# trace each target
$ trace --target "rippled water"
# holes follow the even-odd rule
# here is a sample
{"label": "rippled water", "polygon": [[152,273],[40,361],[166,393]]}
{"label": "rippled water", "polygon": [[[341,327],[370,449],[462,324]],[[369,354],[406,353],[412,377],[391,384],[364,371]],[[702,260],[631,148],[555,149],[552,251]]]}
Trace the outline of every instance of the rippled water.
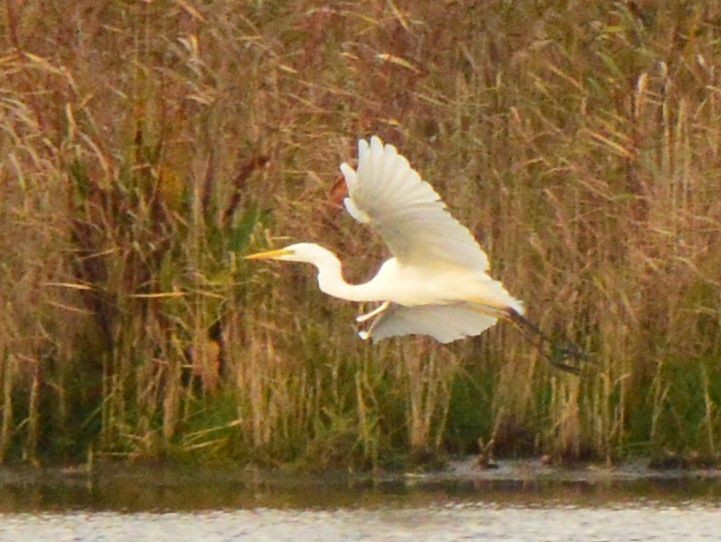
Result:
{"label": "rippled water", "polygon": [[717,475],[657,474],[618,470],[599,474],[592,470],[540,472],[516,465],[504,471],[414,477],[393,477],[382,480],[345,477],[305,477],[263,476],[217,471],[189,473],[148,470],[93,476],[63,473],[26,476],[0,471],[0,540],[40,541],[164,541],[199,540],[210,541],[251,540],[256,541],[437,540],[582,541],[721,540],[721,483]]}
{"label": "rippled water", "polygon": [[184,540],[229,541],[233,540],[276,541],[428,540],[445,541],[464,540],[633,541],[719,540],[721,536],[721,509],[708,506],[666,506],[659,504],[627,504],[624,508],[608,507],[585,508],[568,506],[552,507],[501,506],[485,503],[464,502],[408,508],[311,510],[301,509],[267,509],[208,511],[193,513],[154,513],[82,512],[27,514],[7,514],[1,517],[2,540],[36,540],[40,541],[83,540],[132,540],[175,541]]}
{"label": "rippled water", "polygon": [[721,536],[721,511],[716,507],[645,505],[629,505],[625,508],[603,507],[596,508],[500,506],[484,503],[451,503],[441,506],[436,505],[410,508],[313,510],[295,509],[267,509],[212,511],[193,513],[144,513],[90,512],[27,514],[11,514],[0,517],[3,540],[59,541],[64,540],[134,540],[173,541],[186,540],[225,541],[237,540],[274,541],[432,540],[441,541],[469,540],[588,541],[636,541],[719,540]]}

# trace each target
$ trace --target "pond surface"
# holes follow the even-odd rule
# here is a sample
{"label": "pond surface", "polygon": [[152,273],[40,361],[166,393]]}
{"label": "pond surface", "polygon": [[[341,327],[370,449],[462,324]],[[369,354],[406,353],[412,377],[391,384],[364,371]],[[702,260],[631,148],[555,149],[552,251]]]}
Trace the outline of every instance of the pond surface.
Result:
{"label": "pond surface", "polygon": [[203,469],[191,472],[162,468],[123,468],[88,474],[81,471],[38,471],[0,470],[0,540],[59,541],[188,540],[221,541],[239,540],[268,541],[422,540],[605,541],[628,540],[721,540],[721,479],[719,471],[647,471],[639,467],[556,469],[532,462],[504,462],[495,470],[476,470],[471,462],[458,462],[442,473],[364,477],[345,475],[288,475],[281,473]]}

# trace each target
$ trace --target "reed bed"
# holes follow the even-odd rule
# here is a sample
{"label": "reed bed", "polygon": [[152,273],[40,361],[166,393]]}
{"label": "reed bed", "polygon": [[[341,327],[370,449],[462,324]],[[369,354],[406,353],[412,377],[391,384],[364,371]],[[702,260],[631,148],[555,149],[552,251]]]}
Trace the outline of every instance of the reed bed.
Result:
{"label": "reed bed", "polygon": [[[543,454],[566,459],[668,455],[717,462],[721,443],[721,312],[721,6],[705,2],[465,2],[223,1],[5,0],[1,19],[0,92],[0,462],[167,458],[364,468],[433,461],[452,453]],[[442,346],[423,338],[405,338],[368,346],[354,336],[355,306],[319,294],[311,270],[301,266],[249,265],[241,256],[291,239],[317,241],[346,254],[347,278],[362,280],[382,261],[384,246],[340,210],[337,165],[353,157],[356,138],[374,133],[397,145],[476,235],[491,257],[494,275],[527,304],[529,316],[551,335],[576,341],[594,360],[579,378],[554,370],[514,328],[502,323],[477,339]]]}

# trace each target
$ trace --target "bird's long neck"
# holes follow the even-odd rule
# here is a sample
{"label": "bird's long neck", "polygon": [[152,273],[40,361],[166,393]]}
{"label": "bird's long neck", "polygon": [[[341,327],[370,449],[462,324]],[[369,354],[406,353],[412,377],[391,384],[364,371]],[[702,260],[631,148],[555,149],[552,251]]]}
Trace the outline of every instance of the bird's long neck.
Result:
{"label": "bird's long neck", "polygon": [[372,285],[372,281],[364,284],[350,284],[345,281],[342,274],[342,264],[336,255],[332,252],[320,246],[320,249],[315,261],[311,262],[318,270],[318,282],[320,290],[325,293],[335,297],[352,301],[383,301],[376,294]]}

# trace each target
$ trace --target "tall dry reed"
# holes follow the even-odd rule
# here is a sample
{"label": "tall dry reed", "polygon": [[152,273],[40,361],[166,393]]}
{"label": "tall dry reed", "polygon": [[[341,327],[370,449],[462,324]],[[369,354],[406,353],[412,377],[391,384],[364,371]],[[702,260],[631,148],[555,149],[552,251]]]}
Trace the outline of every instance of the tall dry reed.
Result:
{"label": "tall dry reed", "polygon": [[[0,217],[0,461],[131,457],[194,456],[217,460],[371,466],[478,449],[503,454],[544,452],[567,457],[618,457],[671,452],[719,457],[721,382],[719,335],[721,86],[719,82],[719,7],[709,3],[589,2],[326,2],[63,1],[5,0],[2,23],[0,126],[2,201]],[[357,340],[352,323],[356,308],[318,293],[310,269],[246,264],[243,253],[290,239],[315,240],[348,254],[347,277],[366,278],[385,253],[379,242],[339,210],[337,163],[352,158],[356,139],[374,132],[396,145],[435,186],[489,253],[495,275],[528,304],[528,314],[553,336],[575,340],[595,361],[581,379],[556,372],[518,332],[503,323],[480,338],[443,347],[416,337],[371,346]]]}

